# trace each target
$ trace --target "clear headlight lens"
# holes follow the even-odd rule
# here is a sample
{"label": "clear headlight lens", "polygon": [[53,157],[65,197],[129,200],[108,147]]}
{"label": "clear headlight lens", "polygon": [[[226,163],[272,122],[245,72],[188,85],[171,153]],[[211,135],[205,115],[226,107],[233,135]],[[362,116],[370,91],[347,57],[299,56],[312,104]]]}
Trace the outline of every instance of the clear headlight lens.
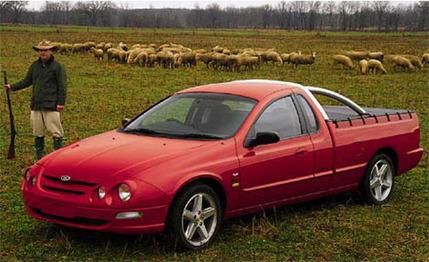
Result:
{"label": "clear headlight lens", "polygon": [[27,169],[25,172],[25,178],[26,182],[29,182],[30,180],[30,171],[29,173],[30,169]]}
{"label": "clear headlight lens", "polygon": [[106,193],[105,188],[102,186],[98,188],[98,196],[101,200],[102,199],[105,197]]}
{"label": "clear headlight lens", "polygon": [[118,188],[118,192],[119,198],[123,201],[128,201],[131,197],[130,187],[126,184],[120,184]]}

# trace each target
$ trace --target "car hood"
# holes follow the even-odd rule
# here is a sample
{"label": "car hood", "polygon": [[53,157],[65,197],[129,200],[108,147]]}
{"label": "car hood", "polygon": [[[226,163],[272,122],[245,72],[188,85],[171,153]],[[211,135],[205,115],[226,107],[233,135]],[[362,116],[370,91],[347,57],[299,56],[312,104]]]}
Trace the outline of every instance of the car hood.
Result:
{"label": "car hood", "polygon": [[176,139],[130,134],[115,131],[111,131],[82,140],[52,153],[37,163],[45,168],[43,174],[58,177],[67,175],[76,180],[98,183],[114,177],[118,179],[124,179],[138,174],[130,174],[125,171],[133,169],[141,171],[182,155],[191,150],[199,147],[210,146],[215,141]]}

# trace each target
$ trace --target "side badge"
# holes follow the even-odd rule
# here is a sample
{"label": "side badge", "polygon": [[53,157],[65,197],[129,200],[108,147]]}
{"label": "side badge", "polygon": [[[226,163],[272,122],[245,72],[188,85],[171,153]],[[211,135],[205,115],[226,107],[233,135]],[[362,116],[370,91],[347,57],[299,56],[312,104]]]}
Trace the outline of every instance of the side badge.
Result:
{"label": "side badge", "polygon": [[240,173],[236,172],[232,174],[232,188],[238,188],[240,186],[239,181],[239,174]]}

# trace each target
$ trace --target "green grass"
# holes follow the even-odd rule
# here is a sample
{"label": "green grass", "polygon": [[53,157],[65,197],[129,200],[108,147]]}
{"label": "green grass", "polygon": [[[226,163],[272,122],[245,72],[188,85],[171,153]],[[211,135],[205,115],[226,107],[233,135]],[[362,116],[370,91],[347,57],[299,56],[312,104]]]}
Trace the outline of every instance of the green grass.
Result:
{"label": "green grass", "polygon": [[[375,207],[356,202],[347,194],[282,208],[226,221],[213,245],[204,251],[179,253],[166,249],[159,236],[123,236],[70,229],[36,221],[25,214],[20,193],[20,184],[23,172],[33,161],[32,137],[29,122],[29,102],[31,93],[29,89],[12,95],[17,131],[17,158],[12,161],[5,160],[9,129],[5,93],[0,93],[0,260],[49,260],[166,260],[171,261],[196,260],[200,261],[261,260],[291,261],[300,260],[338,260],[425,261],[429,255],[429,189],[427,153],[419,167],[396,179],[396,186],[391,201],[385,205]],[[62,115],[68,143],[118,127],[123,117],[133,117],[153,103],[181,89],[202,84],[252,78],[283,80],[324,87],[338,91],[364,106],[394,108],[415,109],[419,115],[421,128],[421,143],[427,152],[429,148],[429,69],[411,73],[395,72],[387,65],[388,74],[362,76],[353,71],[345,71],[330,64],[329,56],[345,49],[359,49],[380,50],[387,54],[405,53],[419,55],[429,48],[429,43],[426,34],[331,33],[295,32],[251,30],[146,30],[64,27],[56,31],[56,27],[2,26],[0,28],[0,66],[8,71],[10,82],[15,82],[23,77],[30,63],[37,58],[30,46],[44,39],[73,43],[90,40],[135,43],[179,43],[192,48],[210,48],[216,45],[222,45],[230,48],[257,47],[265,48],[274,47],[281,52],[300,50],[304,52],[316,51],[318,55],[316,63],[310,67],[303,66],[295,69],[289,66],[263,66],[260,70],[240,73],[212,71],[200,65],[195,69],[177,69],[141,68],[95,61],[88,55],[56,56],[66,67],[68,75],[68,96],[66,108]]]}

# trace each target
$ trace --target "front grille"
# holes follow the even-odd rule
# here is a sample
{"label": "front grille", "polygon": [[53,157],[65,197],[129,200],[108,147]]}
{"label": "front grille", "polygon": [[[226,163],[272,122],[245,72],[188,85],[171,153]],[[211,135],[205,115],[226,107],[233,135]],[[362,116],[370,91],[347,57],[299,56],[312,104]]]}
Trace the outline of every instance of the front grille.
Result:
{"label": "front grille", "polygon": [[94,189],[98,184],[90,182],[84,181],[72,180],[66,181],[62,181],[60,178],[46,175],[42,175],[41,186],[44,190],[59,193],[74,195],[84,195],[88,192]]}
{"label": "front grille", "polygon": [[80,181],[63,181],[59,178],[50,176],[44,175],[45,178],[51,181],[63,184],[74,185],[91,186],[93,186],[97,184],[95,183]]}
{"label": "front grille", "polygon": [[59,188],[43,185],[42,184],[42,188],[48,191],[54,191],[58,192],[74,194],[79,195],[84,195],[84,192],[82,191],[78,191],[65,189]]}
{"label": "front grille", "polygon": [[30,207],[32,208],[30,209],[35,213],[47,219],[53,219],[58,221],[76,224],[82,225],[93,226],[101,226],[107,224],[109,221],[97,219],[93,219],[80,217],[68,218],[55,215],[48,214],[43,212],[39,209]]}

